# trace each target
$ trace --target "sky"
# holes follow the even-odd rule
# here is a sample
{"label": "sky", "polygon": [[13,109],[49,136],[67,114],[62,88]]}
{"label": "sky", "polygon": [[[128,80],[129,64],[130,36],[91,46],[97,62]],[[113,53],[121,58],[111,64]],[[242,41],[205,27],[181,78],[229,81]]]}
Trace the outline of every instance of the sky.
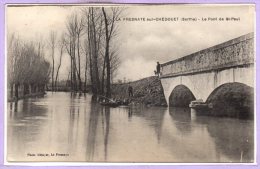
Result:
{"label": "sky", "polygon": [[[128,6],[124,5],[125,11],[117,22],[119,26],[119,32],[118,37],[113,43],[118,46],[121,63],[117,74],[116,79],[120,79],[135,80],[154,75],[154,71],[156,66],[156,62],[164,63],[204,49],[254,31],[255,26],[254,23],[255,7],[252,5],[182,5],[136,5]],[[66,29],[66,19],[71,13],[79,11],[82,6],[31,6],[21,7],[7,7],[7,35],[14,32],[24,39],[44,39],[49,36],[49,31],[54,30],[61,32]],[[69,58],[67,55],[63,60],[61,68],[61,78],[66,78],[68,73],[69,63]],[[171,18],[171,21],[147,21],[152,18],[156,19],[163,18]],[[237,20],[226,20],[226,18],[234,18]],[[221,17],[225,20],[220,20]]]}

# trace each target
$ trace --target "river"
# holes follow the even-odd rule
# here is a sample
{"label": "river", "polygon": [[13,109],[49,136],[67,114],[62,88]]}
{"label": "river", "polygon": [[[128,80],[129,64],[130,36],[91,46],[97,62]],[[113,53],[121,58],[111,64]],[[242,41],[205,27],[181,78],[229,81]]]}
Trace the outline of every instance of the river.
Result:
{"label": "river", "polygon": [[232,118],[222,118],[197,115],[195,111],[188,108],[178,108],[146,107],[138,105],[130,107],[107,108],[95,103],[91,102],[91,95],[72,95],[68,93],[59,92],[55,93],[48,92],[46,96],[42,98],[35,98],[20,100],[17,104],[13,103],[7,103],[7,158],[9,162],[47,161],[88,162],[179,162],[183,163],[190,162],[254,162],[254,120],[244,120]]}

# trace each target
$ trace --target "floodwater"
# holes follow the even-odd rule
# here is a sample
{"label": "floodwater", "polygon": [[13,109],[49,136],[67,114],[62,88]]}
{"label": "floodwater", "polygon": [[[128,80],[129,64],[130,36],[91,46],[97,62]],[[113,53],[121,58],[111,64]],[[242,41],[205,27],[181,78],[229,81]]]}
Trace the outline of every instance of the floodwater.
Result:
{"label": "floodwater", "polygon": [[195,111],[188,108],[178,108],[144,107],[140,106],[111,108],[101,106],[97,103],[91,102],[91,95],[73,96],[69,93],[49,93],[43,98],[36,98],[21,100],[17,103],[8,103],[7,122],[7,159],[9,162],[38,161],[56,161],[79,162],[179,162],[183,163],[188,162],[254,162],[254,120],[245,120],[230,118],[221,118],[205,116],[198,116]]}

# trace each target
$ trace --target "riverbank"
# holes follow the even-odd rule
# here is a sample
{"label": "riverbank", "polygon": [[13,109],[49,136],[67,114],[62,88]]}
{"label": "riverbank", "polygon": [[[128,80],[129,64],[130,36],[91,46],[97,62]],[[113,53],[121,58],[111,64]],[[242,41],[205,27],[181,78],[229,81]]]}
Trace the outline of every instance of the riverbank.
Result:
{"label": "riverbank", "polygon": [[[129,102],[143,104],[149,106],[167,106],[167,104],[164,95],[162,86],[160,80],[157,76],[152,76],[143,79],[132,82],[120,84],[113,84],[112,87],[112,98],[115,98],[119,100],[123,100],[127,99]],[[133,91],[133,96],[129,98],[128,91],[128,87],[132,85]]]}

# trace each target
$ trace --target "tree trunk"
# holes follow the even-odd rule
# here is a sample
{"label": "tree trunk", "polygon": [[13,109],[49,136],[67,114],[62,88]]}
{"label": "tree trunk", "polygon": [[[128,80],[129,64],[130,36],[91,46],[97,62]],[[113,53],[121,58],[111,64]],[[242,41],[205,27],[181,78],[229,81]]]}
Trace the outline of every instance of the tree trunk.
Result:
{"label": "tree trunk", "polygon": [[82,88],[81,84],[82,86],[81,81],[81,75],[80,77],[81,73],[80,60],[80,48],[79,50],[80,46],[80,42],[79,37],[80,36],[78,33],[77,37],[78,43],[77,41],[77,46],[78,52],[77,50],[78,56],[78,77],[79,83],[78,88],[79,86],[79,91],[81,91],[81,86]]}
{"label": "tree trunk", "polygon": [[[55,83],[55,91],[57,91],[57,83],[59,72],[61,65],[63,50],[63,46],[61,46],[60,50],[60,54],[59,63],[56,74]],[[63,45],[63,44],[62,43],[62,45]]]}
{"label": "tree trunk", "polygon": [[54,53],[53,51],[52,62],[52,92],[54,88]]}
{"label": "tree trunk", "polygon": [[74,88],[76,92],[77,90],[77,83],[76,68],[75,59],[76,53],[76,49],[75,38],[73,38],[73,74]]}
{"label": "tree trunk", "polygon": [[87,80],[87,59],[88,61],[87,55],[87,51],[86,53],[86,57],[85,70],[85,77],[84,88],[84,92],[86,92]]}
{"label": "tree trunk", "polygon": [[10,86],[10,98],[13,98],[13,83],[11,83]]}
{"label": "tree trunk", "polygon": [[72,49],[71,38],[70,41],[70,51],[69,49],[71,59],[71,63],[70,68],[71,66],[70,77],[70,86],[72,92],[74,90],[73,85],[73,66],[72,53]]}
{"label": "tree trunk", "polygon": [[103,64],[102,77],[101,88],[102,92],[100,93],[104,94],[104,90],[105,92],[104,87],[105,75],[106,63],[106,59],[104,58]]}
{"label": "tree trunk", "polygon": [[99,94],[100,92],[100,84],[99,75],[98,64],[97,59],[98,55],[96,43],[97,42],[96,37],[96,30],[95,30],[96,28],[94,20],[93,7],[90,9],[92,9],[91,16],[92,24],[91,24],[93,32],[92,32],[93,51],[94,49],[93,56],[93,70],[95,82],[96,92],[95,94]]}
{"label": "tree trunk", "polygon": [[[90,14],[88,14],[87,20],[88,24],[86,25],[88,25],[87,30],[88,28],[88,42],[89,58],[89,63],[90,75],[91,83],[92,85],[91,84],[92,93],[96,93],[96,91],[94,85],[94,81],[92,67],[92,45],[91,38],[92,40],[91,36],[91,32],[90,21]],[[90,8],[89,11],[90,13]]]}
{"label": "tree trunk", "polygon": [[23,95],[27,95],[29,92],[28,93],[29,88],[28,90],[28,84],[24,83],[23,86],[24,86],[24,90]]}
{"label": "tree trunk", "polygon": [[110,40],[108,30],[108,22],[106,13],[104,9],[104,7],[102,7],[102,11],[105,19],[105,23],[106,37],[106,47],[105,52],[106,68],[107,79],[106,88],[106,97],[109,97],[107,98],[111,97],[110,81],[110,66],[109,51],[109,42]]}
{"label": "tree trunk", "polygon": [[15,98],[18,99],[19,97],[19,90],[18,92],[19,88],[19,84],[16,83],[15,86]]}

